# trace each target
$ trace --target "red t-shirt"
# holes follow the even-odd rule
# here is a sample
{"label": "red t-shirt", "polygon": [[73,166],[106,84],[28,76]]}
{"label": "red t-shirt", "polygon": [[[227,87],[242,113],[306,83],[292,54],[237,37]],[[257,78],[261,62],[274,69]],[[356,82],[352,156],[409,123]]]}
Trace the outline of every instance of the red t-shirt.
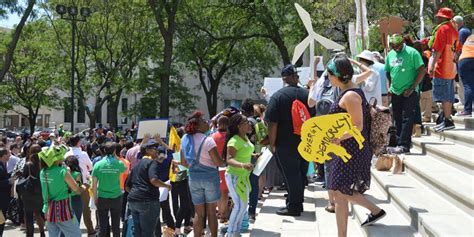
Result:
{"label": "red t-shirt", "polygon": [[435,40],[431,48],[441,54],[435,66],[435,77],[443,79],[454,79],[456,74],[456,67],[454,59],[454,56],[457,51],[459,51],[458,33],[450,21],[439,28],[436,33]]}
{"label": "red t-shirt", "polygon": [[[213,134],[212,133],[212,137],[215,141],[220,157],[221,155],[222,157],[225,144],[226,138],[226,132],[219,132],[219,131]],[[225,159],[224,157],[223,159]]]}

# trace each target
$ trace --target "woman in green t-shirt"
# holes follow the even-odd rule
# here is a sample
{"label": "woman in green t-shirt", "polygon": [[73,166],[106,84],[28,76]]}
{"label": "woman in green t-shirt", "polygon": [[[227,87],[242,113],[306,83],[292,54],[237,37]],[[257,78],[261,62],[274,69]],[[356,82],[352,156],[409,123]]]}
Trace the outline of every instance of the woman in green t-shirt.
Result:
{"label": "woman in green t-shirt", "polygon": [[242,223],[248,204],[248,198],[251,188],[249,179],[250,173],[254,168],[251,162],[251,158],[254,151],[254,146],[247,137],[247,133],[252,129],[246,117],[241,114],[235,114],[230,119],[230,124],[228,128],[227,141],[224,150],[228,165],[226,175],[226,181],[229,191],[230,196],[234,202],[234,206],[231,213],[228,223],[227,235],[232,236],[240,233]]}
{"label": "woman in green t-shirt", "polygon": [[[81,170],[79,166],[79,162],[77,157],[73,155],[66,157],[65,161],[64,162],[65,164],[69,169],[72,177],[75,181],[78,187],[82,185],[82,175]],[[82,213],[83,206],[81,196],[76,193],[77,192],[71,191],[70,196],[71,194],[71,205],[74,213],[78,221],[78,224],[80,224]]]}
{"label": "woman in green t-shirt", "polygon": [[[42,189],[43,203],[43,211],[45,214],[48,225],[48,232],[49,236],[57,236],[62,232],[65,236],[78,237],[82,236],[79,226],[74,218],[72,211],[69,195],[69,189],[79,194],[82,192],[82,188],[76,183],[68,169],[62,166],[62,160],[58,160],[57,157],[63,157],[65,152],[55,157],[51,157],[47,155],[43,156],[40,155],[41,161],[41,165],[40,180]],[[54,161],[44,161],[49,159]]]}

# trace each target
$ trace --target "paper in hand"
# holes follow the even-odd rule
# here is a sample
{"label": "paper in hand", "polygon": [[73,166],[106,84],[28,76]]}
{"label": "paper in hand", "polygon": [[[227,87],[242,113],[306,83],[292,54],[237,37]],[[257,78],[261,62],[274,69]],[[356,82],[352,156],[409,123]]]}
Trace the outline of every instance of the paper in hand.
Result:
{"label": "paper in hand", "polygon": [[273,156],[272,152],[268,148],[264,147],[263,149],[262,147],[262,153],[261,155],[258,159],[255,165],[253,172],[256,176],[259,176],[263,171]]}

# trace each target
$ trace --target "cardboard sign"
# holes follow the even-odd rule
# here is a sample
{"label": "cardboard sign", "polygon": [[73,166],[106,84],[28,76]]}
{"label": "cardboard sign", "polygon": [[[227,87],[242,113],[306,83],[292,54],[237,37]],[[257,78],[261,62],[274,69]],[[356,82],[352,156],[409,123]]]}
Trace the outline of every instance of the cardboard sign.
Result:
{"label": "cardboard sign", "polygon": [[305,160],[312,162],[324,163],[327,160],[332,158],[328,155],[331,153],[341,158],[346,164],[352,156],[342,146],[331,143],[334,139],[342,137],[346,132],[353,136],[359,145],[359,149],[363,149],[364,138],[360,132],[352,123],[351,116],[347,113],[336,113],[338,114],[333,114],[315,117],[308,120],[302,125],[301,134],[301,141],[298,147],[299,152]]}
{"label": "cardboard sign", "polygon": [[138,127],[137,138],[137,139],[141,139],[145,136],[144,135],[148,133],[153,138],[156,134],[160,134],[161,138],[166,138],[167,136],[168,124],[168,119],[155,119],[153,120],[147,120],[139,121]]}

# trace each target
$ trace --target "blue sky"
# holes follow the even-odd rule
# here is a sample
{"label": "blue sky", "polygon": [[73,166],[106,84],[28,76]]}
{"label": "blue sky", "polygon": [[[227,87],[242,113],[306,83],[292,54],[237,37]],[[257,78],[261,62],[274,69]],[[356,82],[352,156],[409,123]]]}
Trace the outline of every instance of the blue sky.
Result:
{"label": "blue sky", "polygon": [[20,20],[20,16],[19,16],[16,14],[11,14],[5,19],[0,19],[0,26],[9,28],[13,28],[14,25],[18,24]]}

